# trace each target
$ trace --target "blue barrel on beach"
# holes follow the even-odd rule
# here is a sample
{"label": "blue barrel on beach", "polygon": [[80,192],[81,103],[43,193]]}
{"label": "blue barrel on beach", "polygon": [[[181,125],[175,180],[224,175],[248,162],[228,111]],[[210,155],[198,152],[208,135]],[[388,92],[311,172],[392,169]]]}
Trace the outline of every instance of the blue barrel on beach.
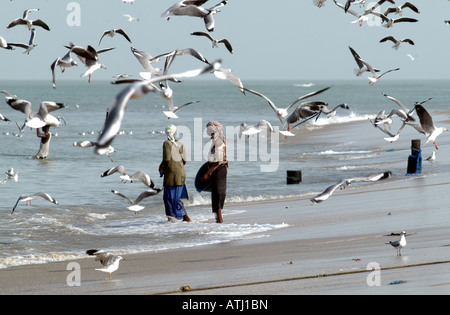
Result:
{"label": "blue barrel on beach", "polygon": [[209,168],[208,165],[208,161],[201,166],[201,167],[197,173],[194,181],[195,187],[198,192],[206,191],[207,192],[211,192],[211,186],[212,182],[211,179],[204,181],[203,180],[204,175],[205,175]]}
{"label": "blue barrel on beach", "polygon": [[287,183],[288,185],[293,184],[299,184],[302,180],[302,174],[301,170],[288,170],[287,173],[287,178],[286,176]]}
{"label": "blue barrel on beach", "polygon": [[408,158],[407,173],[407,175],[421,174],[422,166],[421,144],[421,143],[420,139],[416,139],[412,140],[411,150],[411,154]]}

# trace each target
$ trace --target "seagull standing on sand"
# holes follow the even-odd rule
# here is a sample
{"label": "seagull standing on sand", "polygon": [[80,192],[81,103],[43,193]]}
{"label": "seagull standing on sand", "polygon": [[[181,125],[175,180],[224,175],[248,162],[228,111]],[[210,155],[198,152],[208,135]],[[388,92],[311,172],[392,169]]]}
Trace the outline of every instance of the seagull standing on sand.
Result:
{"label": "seagull standing on sand", "polygon": [[392,175],[389,171],[388,172],[378,173],[380,174],[371,175],[367,177],[361,177],[346,179],[341,180],[325,189],[324,191],[311,199],[311,201],[315,204],[322,202],[326,200],[333,194],[336,189],[340,188],[341,190],[344,189],[354,182],[372,182],[388,178]]}
{"label": "seagull standing on sand", "polygon": [[202,36],[206,37],[211,41],[212,45],[213,48],[217,48],[219,43],[223,43],[226,47],[230,53],[233,53],[233,49],[231,44],[228,39],[225,38],[223,39],[218,40],[213,38],[209,33],[201,32],[194,32],[190,34],[196,36]]}
{"label": "seagull standing on sand", "polygon": [[11,214],[14,213],[15,210],[19,202],[24,201],[26,202],[26,205],[31,205],[31,200],[32,200],[36,197],[41,197],[48,201],[57,205],[60,204],[55,199],[48,194],[43,192],[38,192],[32,195],[21,195],[17,200],[15,205],[12,210]]}
{"label": "seagull standing on sand", "polygon": [[186,16],[199,17],[204,19],[205,27],[210,32],[214,31],[215,23],[213,16],[217,13],[221,11],[217,10],[227,4],[227,0],[224,0],[218,4],[208,9],[200,7],[209,0],[184,0],[175,4],[161,14],[161,18],[165,18],[169,21],[171,16]]}
{"label": "seagull standing on sand", "polygon": [[389,243],[385,243],[391,245],[395,248],[397,249],[397,256],[401,256],[401,249],[406,246],[406,236],[405,238],[406,232],[404,231],[402,231],[400,235],[401,236],[399,240],[395,241],[390,241]]}
{"label": "seagull standing on sand", "polygon": [[108,273],[107,280],[112,280],[111,275],[111,274],[117,270],[118,270],[119,266],[121,260],[125,260],[122,256],[118,255],[117,256],[112,254],[112,253],[100,251],[95,249],[91,250],[87,250],[85,254],[92,256],[96,256],[95,261],[100,261],[101,265],[102,263],[103,268],[94,269],[96,270]]}
{"label": "seagull standing on sand", "polygon": [[436,127],[433,121],[432,117],[426,109],[420,104],[416,104],[415,107],[416,112],[419,117],[421,127],[423,131],[427,137],[427,139],[426,143],[431,142],[432,142],[437,150],[438,150],[438,148],[436,144],[436,138],[441,134],[444,132],[448,131],[448,129],[444,127]]}
{"label": "seagull standing on sand", "polygon": [[411,45],[415,45],[415,44],[411,39],[407,38],[399,40],[398,40],[393,36],[388,36],[381,39],[380,42],[381,43],[385,42],[389,40],[393,42],[395,44],[391,47],[394,48],[396,50],[398,50],[401,44],[401,43],[405,42],[410,44]]}
{"label": "seagull standing on sand", "polygon": [[109,190],[113,193],[127,200],[132,205],[126,208],[131,211],[133,211],[136,215],[140,211],[144,209],[145,207],[140,205],[141,202],[145,199],[151,196],[153,196],[157,194],[161,191],[160,189],[154,190],[155,189],[151,189],[141,193],[134,201],[128,198],[128,197],[121,193],[115,190]]}

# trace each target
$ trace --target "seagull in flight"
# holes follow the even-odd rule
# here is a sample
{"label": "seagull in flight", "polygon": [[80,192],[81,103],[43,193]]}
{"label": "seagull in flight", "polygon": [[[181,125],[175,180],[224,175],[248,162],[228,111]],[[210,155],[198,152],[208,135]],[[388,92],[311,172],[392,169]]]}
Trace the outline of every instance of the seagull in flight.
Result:
{"label": "seagull in flight", "polygon": [[416,112],[419,117],[420,123],[421,128],[426,136],[427,136],[427,140],[426,143],[431,142],[432,142],[437,150],[438,150],[438,148],[436,144],[436,138],[444,132],[448,131],[449,130],[445,127],[436,127],[433,121],[432,117],[426,109],[420,104],[416,104],[415,107]]}
{"label": "seagull in flight", "polygon": [[388,70],[380,74],[378,73],[377,69],[373,68],[369,63],[364,60],[349,46],[350,50],[351,51],[354,58],[360,68],[359,71],[355,70],[356,76],[360,75],[366,71],[370,71],[372,75],[372,77],[368,77],[369,81],[369,84],[374,85],[380,78],[386,74],[391,72],[400,70],[400,68],[396,68],[394,69]]}
{"label": "seagull in flight", "polygon": [[90,250],[86,250],[86,254],[92,256],[96,256],[95,261],[100,261],[100,262],[103,267],[102,268],[94,269],[96,270],[108,273],[107,280],[112,280],[111,275],[111,274],[117,270],[118,270],[119,266],[121,260],[125,260],[126,259],[119,255],[115,255],[109,252],[105,252],[94,249]]}
{"label": "seagull in flight", "polygon": [[25,10],[22,17],[16,19],[10,23],[7,27],[8,29],[18,25],[26,25],[30,31],[34,26],[38,26],[48,31],[50,31],[50,29],[48,25],[43,21],[39,19],[35,20],[32,20],[28,19],[28,14],[33,11],[39,11],[39,9],[27,9],[29,10]]}
{"label": "seagull in flight", "polygon": [[72,67],[74,66],[78,66],[77,62],[73,60],[71,53],[72,53],[72,48],[70,48],[68,52],[61,58],[59,57],[51,64],[50,68],[52,72],[52,84],[53,88],[56,88],[55,67],[56,68],[57,66],[61,68],[61,72],[64,73],[66,68]]}
{"label": "seagull in flight", "polygon": [[119,34],[123,36],[128,42],[132,43],[131,39],[129,37],[125,32],[123,29],[113,29],[111,30],[107,30],[103,32],[101,39],[100,37],[99,45],[104,37],[108,35],[108,36],[113,37],[117,34]]}
{"label": "seagull in flight", "polygon": [[326,87],[326,88],[313,92],[307,94],[300,97],[293,102],[288,106],[285,108],[280,108],[275,105],[270,99],[261,93],[251,90],[247,88],[244,88],[244,90],[260,97],[267,101],[275,113],[277,117],[284,126],[285,124],[285,118],[288,117],[288,110],[297,103],[302,100],[319,94],[329,89],[331,87]]}
{"label": "seagull in flight", "polygon": [[174,15],[177,16],[186,16],[199,17],[204,19],[205,27],[210,32],[214,31],[215,23],[213,16],[221,10],[217,10],[226,5],[229,0],[224,0],[219,3],[211,8],[207,9],[201,6],[209,0],[183,0],[173,5],[168,9],[161,14],[161,18],[164,18],[170,21],[170,17]]}
{"label": "seagull in flight", "polygon": [[133,181],[137,180],[141,181],[145,185],[153,189],[155,189],[155,184],[148,174],[142,171],[139,171],[131,175],[127,173],[123,165],[120,165],[113,167],[103,172],[101,175],[102,178],[113,174],[117,172],[122,175],[120,175],[120,177],[125,184],[128,180],[132,183],[134,182]]}
{"label": "seagull in flight", "polygon": [[143,80],[131,83],[130,85],[125,88],[116,96],[112,110],[110,111],[101,134],[98,139],[94,152],[98,153],[104,148],[109,146],[119,131],[129,99],[141,99],[150,92],[159,92],[158,88],[153,83],[177,78],[177,79],[189,77],[195,77],[202,74],[209,73],[220,68],[221,61],[217,60],[206,67],[202,69],[192,70],[187,71],[177,74],[170,74],[161,76],[147,80]]}
{"label": "seagull in flight", "polygon": [[145,199],[149,197],[153,196],[157,194],[161,191],[160,189],[154,190],[156,189],[151,189],[141,193],[134,201],[130,199],[125,195],[115,190],[109,190],[113,193],[127,200],[132,205],[126,208],[131,211],[133,211],[136,215],[140,211],[144,209],[145,207],[140,205],[141,202]]}
{"label": "seagull in flight", "polygon": [[83,77],[89,76],[88,82],[91,83],[91,77],[94,72],[99,69],[106,69],[105,65],[98,63],[98,56],[99,54],[115,49],[111,48],[102,49],[97,51],[93,47],[89,45],[85,48],[77,46],[70,42],[69,46],[64,46],[69,49],[78,56],[79,60],[85,65],[87,69],[84,74],[80,75]]}
{"label": "seagull in flight", "polygon": [[37,193],[30,195],[22,195],[17,199],[16,203],[13,208],[11,212],[11,214],[13,214],[19,203],[25,201],[26,203],[26,205],[31,205],[31,200],[32,200],[36,197],[41,197],[48,201],[57,205],[60,203],[48,194],[43,192],[37,192]]}
{"label": "seagull in flight", "polygon": [[345,179],[341,180],[325,189],[325,190],[310,200],[315,204],[321,203],[326,200],[334,193],[336,189],[340,188],[341,190],[344,189],[353,183],[358,182],[373,182],[384,179],[388,178],[392,175],[390,171],[385,172],[368,176],[369,177],[360,177]]}
{"label": "seagull in flight", "polygon": [[380,42],[381,43],[388,41],[388,40],[393,42],[395,44],[391,47],[394,48],[396,50],[398,50],[401,44],[405,42],[411,45],[415,45],[415,44],[412,39],[407,38],[398,40],[393,36],[388,36],[381,39]]}
{"label": "seagull in flight", "polygon": [[207,38],[211,41],[212,45],[213,48],[217,48],[219,43],[223,43],[230,53],[233,53],[233,49],[231,44],[228,39],[224,38],[219,40],[213,38],[209,33],[203,32],[194,32],[190,34],[196,36],[203,36]]}
{"label": "seagull in flight", "polygon": [[10,46],[14,46],[23,48],[25,49],[24,54],[28,54],[29,55],[32,50],[38,45],[34,43],[35,35],[36,37],[36,32],[35,28],[32,28],[31,30],[31,34],[28,45],[23,43],[9,43]]}
{"label": "seagull in flight", "polygon": [[397,7],[390,7],[385,10],[384,15],[386,16],[391,13],[393,13],[397,14],[401,16],[404,8],[409,8],[413,11],[417,13],[420,13],[419,9],[413,4],[410,2],[406,2],[401,5]]}

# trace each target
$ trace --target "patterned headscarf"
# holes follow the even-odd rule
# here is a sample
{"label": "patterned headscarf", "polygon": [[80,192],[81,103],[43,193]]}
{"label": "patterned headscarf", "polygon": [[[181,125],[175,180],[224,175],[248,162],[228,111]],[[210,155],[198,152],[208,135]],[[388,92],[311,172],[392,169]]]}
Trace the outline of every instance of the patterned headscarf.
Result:
{"label": "patterned headscarf", "polygon": [[175,125],[174,125],[171,124],[166,127],[165,132],[167,136],[168,140],[169,140],[175,144],[177,147],[176,139],[177,129]]}
{"label": "patterned headscarf", "polygon": [[212,143],[211,146],[211,152],[209,153],[215,154],[215,150],[223,146],[224,144],[223,156],[223,160],[226,160],[226,141],[225,137],[223,133],[223,126],[217,121],[209,121],[206,126],[207,128],[206,132],[211,138]]}

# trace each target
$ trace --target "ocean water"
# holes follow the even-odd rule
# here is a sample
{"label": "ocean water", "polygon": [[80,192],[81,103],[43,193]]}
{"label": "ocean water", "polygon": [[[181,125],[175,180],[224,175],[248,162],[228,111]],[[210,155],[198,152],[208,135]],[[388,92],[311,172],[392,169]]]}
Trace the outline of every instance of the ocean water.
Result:
{"label": "ocean water", "polygon": [[[92,149],[72,146],[73,142],[84,140],[95,141],[103,125],[106,111],[124,86],[94,80],[91,84],[81,81],[60,81],[55,91],[47,81],[0,81],[0,88],[32,102],[36,112],[41,101],[65,102],[67,107],[52,114],[63,116],[65,123],[59,128],[53,128],[49,157],[43,161],[33,159],[40,146],[35,130],[26,128],[21,135],[14,121],[23,124],[25,114],[12,110],[5,102],[0,102],[0,113],[13,121],[0,123],[0,179],[10,167],[19,173],[17,181],[9,180],[0,185],[0,268],[23,264],[38,263],[82,257],[86,249],[93,248],[124,252],[142,252],[204,245],[262,236],[266,232],[288,226],[280,217],[280,224],[236,224],[227,220],[229,214],[239,215],[242,210],[225,210],[225,224],[215,225],[210,208],[210,193],[197,193],[193,183],[197,171],[205,161],[204,153],[210,146],[204,127],[209,120],[218,120],[225,126],[230,164],[226,204],[314,195],[341,178],[367,175],[389,170],[399,179],[405,173],[411,138],[426,139],[410,128],[402,133],[400,140],[392,144],[385,141],[383,134],[367,121],[383,109],[388,113],[398,106],[380,94],[384,92],[401,101],[406,107],[412,107],[414,102],[432,98],[425,106],[437,117],[440,125],[448,124],[450,81],[381,81],[371,88],[364,80],[338,81],[244,81],[245,86],[264,94],[280,107],[285,107],[300,96],[327,86],[333,87],[310,100],[328,101],[330,108],[345,102],[351,109],[340,109],[333,118],[320,117],[316,122],[312,120],[294,129],[295,137],[285,138],[281,136],[261,133],[255,136],[239,138],[238,131],[242,121],[252,126],[265,119],[278,126],[279,122],[267,102],[252,94],[243,95],[228,82],[219,80],[194,80],[172,85],[176,105],[192,101],[201,101],[178,111],[179,118],[168,120],[162,111],[167,110],[166,101],[154,95],[129,102],[120,132],[112,143],[117,152],[108,157],[94,154]],[[122,183],[117,174],[101,178],[102,172],[121,163],[131,173],[142,170],[149,174],[159,187],[163,184],[158,172],[165,135],[161,132],[169,122],[178,126],[181,140],[188,150],[187,181],[190,200],[185,202],[193,223],[167,223],[161,193],[142,202],[145,207],[137,216],[127,209],[127,201],[110,193],[111,189],[117,190],[134,199],[147,187],[140,183]],[[13,215],[11,211],[19,196],[45,191],[60,202],[57,206],[39,198],[34,199],[31,205],[19,204]],[[286,170],[302,170],[303,179],[300,185],[286,185]],[[427,169],[424,175],[435,172],[448,171],[448,158],[440,157],[440,163]],[[449,145],[448,135],[438,138],[438,145]],[[423,147],[424,156],[434,151],[431,143]],[[394,124],[390,132],[395,132],[399,126]]]}

